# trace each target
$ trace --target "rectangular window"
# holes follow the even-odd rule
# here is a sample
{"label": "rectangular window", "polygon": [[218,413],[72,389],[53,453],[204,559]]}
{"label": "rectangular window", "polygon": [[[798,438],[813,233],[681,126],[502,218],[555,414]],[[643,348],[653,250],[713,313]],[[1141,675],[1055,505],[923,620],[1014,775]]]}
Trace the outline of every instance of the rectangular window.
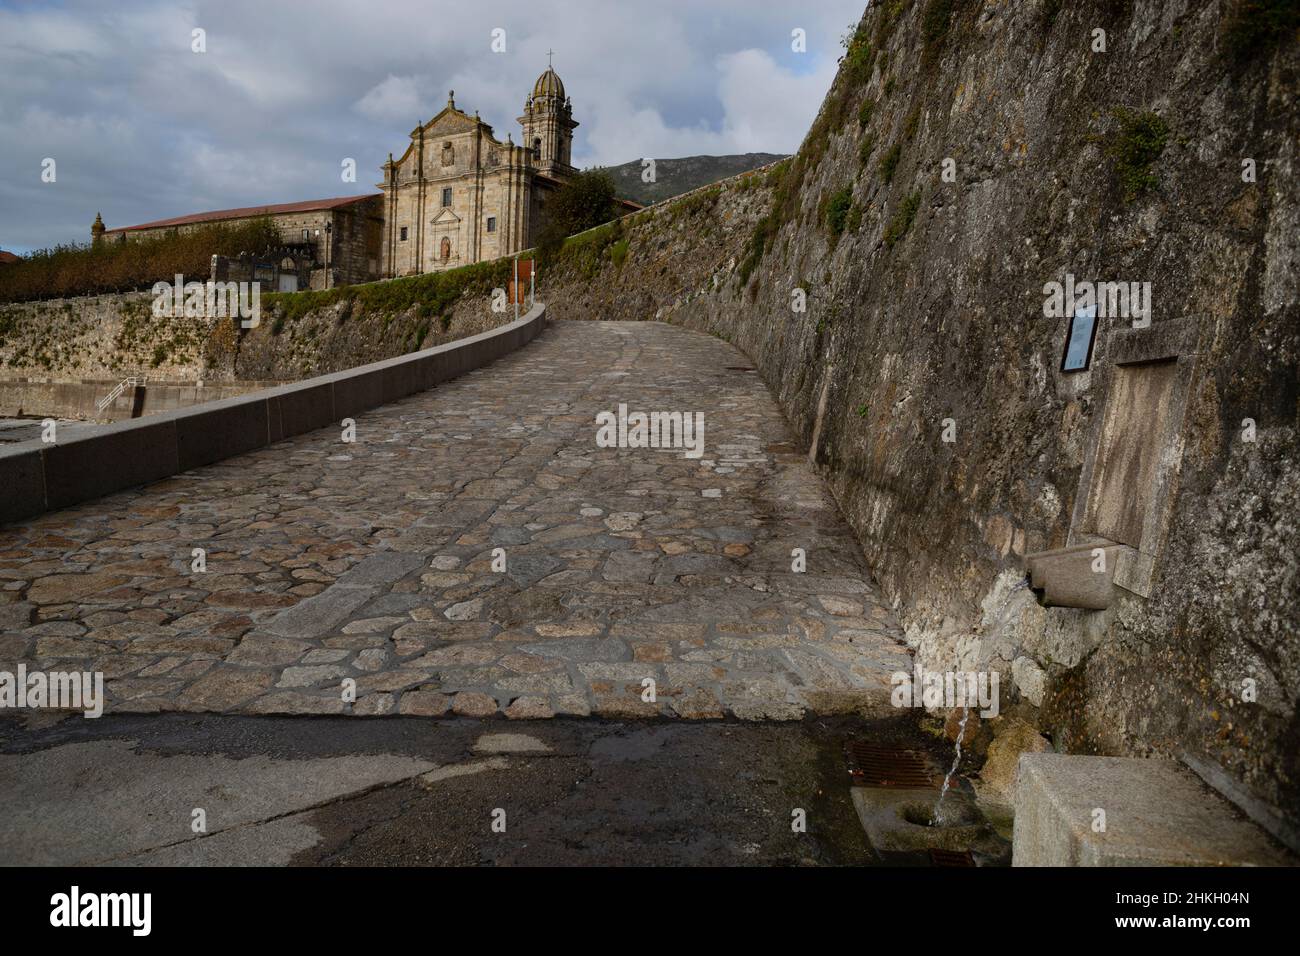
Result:
{"label": "rectangular window", "polygon": [[452,203],[452,190],[449,186],[442,189],[442,207],[450,207]]}
{"label": "rectangular window", "polygon": [[408,227],[400,227],[400,235],[399,237],[400,241],[406,241],[408,237]]}
{"label": "rectangular window", "polygon": [[495,216],[489,216],[487,219],[486,231],[489,233],[495,233],[497,221]]}
{"label": "rectangular window", "polygon": [[308,242],[310,238],[309,233],[309,229],[305,228],[302,231],[302,238],[304,242]]}

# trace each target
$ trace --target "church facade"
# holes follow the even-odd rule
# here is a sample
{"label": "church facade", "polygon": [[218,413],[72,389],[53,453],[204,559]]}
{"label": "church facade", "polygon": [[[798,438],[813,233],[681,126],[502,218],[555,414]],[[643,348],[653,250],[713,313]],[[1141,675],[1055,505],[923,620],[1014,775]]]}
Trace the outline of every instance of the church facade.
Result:
{"label": "church facade", "polygon": [[518,145],[508,133],[504,142],[497,139],[491,126],[455,107],[454,91],[443,110],[410,133],[411,141],[400,158],[389,157],[382,169],[384,231],[382,273],[390,277],[450,269],[532,248],[544,223],[547,198],[575,171],[571,164],[572,134],[577,126],[561,80],[549,66],[536,82],[519,119],[523,134]]}
{"label": "church facade", "polygon": [[[382,168],[381,193],[199,213],[109,230],[98,215],[90,231],[93,242],[138,240],[207,226],[270,217],[286,245],[311,257],[310,287],[321,288],[449,269],[513,254],[534,247],[545,223],[547,199],[575,173],[571,160],[573,130],[578,126],[559,76],[549,67],[536,81],[520,115],[521,139],[517,145],[512,134],[498,141],[491,126],[457,108],[451,94],[443,110],[410,133],[410,142],[399,159],[390,154]],[[615,200],[620,214],[642,208],[628,199]]]}

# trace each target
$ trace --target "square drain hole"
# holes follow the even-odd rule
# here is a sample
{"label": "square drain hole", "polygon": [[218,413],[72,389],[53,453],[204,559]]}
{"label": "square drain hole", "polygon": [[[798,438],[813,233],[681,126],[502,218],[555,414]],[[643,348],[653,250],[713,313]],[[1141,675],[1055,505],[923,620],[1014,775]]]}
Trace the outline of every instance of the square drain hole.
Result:
{"label": "square drain hole", "polygon": [[895,787],[917,789],[930,789],[941,785],[942,781],[932,769],[927,756],[919,751],[884,747],[875,744],[853,741],[846,744],[846,754],[853,785],[868,787]]}

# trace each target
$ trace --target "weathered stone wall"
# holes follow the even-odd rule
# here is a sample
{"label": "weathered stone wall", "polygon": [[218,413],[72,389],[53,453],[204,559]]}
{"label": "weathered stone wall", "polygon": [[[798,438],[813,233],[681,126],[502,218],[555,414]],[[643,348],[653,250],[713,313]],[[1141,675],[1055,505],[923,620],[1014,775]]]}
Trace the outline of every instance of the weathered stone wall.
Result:
{"label": "weathered stone wall", "polygon": [[193,381],[201,377],[203,347],[209,332],[205,323],[182,317],[152,317],[152,293],[128,293],[0,305],[0,375],[12,379],[44,378],[54,382],[104,378],[116,380],[143,369],[162,378]]}
{"label": "weathered stone wall", "polygon": [[[109,295],[0,306],[0,381],[12,383],[3,394],[28,415],[69,414],[78,405],[55,386],[66,384],[117,382],[131,374],[143,371],[154,385],[176,385],[286,382],[327,372],[339,371],[483,332],[514,320],[513,311],[493,313],[491,296],[479,284],[434,313],[419,305],[364,309],[345,294],[326,295],[319,306],[297,310],[291,318],[285,315],[292,296],[265,301],[259,327],[242,331],[232,321],[152,316],[152,293]],[[55,407],[35,407],[30,402],[45,395]],[[499,284],[504,287],[504,266]]]}
{"label": "weathered stone wall", "polygon": [[121,380],[48,381],[0,378],[0,418],[30,417],[34,415],[89,421],[117,421],[133,417],[138,392],[141,403],[140,415],[145,416],[236,396],[278,383],[262,383],[251,381],[215,385],[177,384],[149,380],[141,390],[135,387],[127,387],[109,404],[100,409],[98,403],[112,393]]}
{"label": "weathered stone wall", "polygon": [[[621,233],[600,235],[541,273],[541,292],[556,318],[659,318],[713,331],[747,351],[823,466],[921,660],[929,669],[998,669],[1003,676],[1004,709],[1034,722],[1060,751],[1177,756],[1275,817],[1300,818],[1300,605],[1297,601],[1298,405],[1300,210],[1295,164],[1298,49],[1292,38],[1243,60],[1229,58],[1229,4],[1147,0],[895,2],[873,5],[807,140],[778,183],[744,190],[732,185],[631,219]],[[1173,434],[1143,449],[1174,477],[1149,508],[1168,508],[1147,596],[1123,589],[1107,611],[1045,609],[1023,588],[1025,554],[1079,540],[1075,505],[1127,321],[1101,319],[1092,372],[1060,373],[1066,320],[1043,318],[1044,284],[1067,275],[1153,283],[1152,335],[1190,369]],[[1164,124],[1168,137],[1148,168],[1144,135]],[[1094,28],[1107,31],[1107,52],[1093,52]],[[1244,159],[1254,159],[1259,181],[1242,182]],[[793,311],[795,288],[807,291],[807,312]],[[955,160],[955,182],[942,180],[945,157]],[[943,442],[944,419],[953,423],[955,442]]]}
{"label": "weathered stone wall", "polygon": [[[332,285],[367,282],[381,277],[384,200],[382,195],[377,194],[342,206],[298,212],[269,214],[285,244],[309,243],[312,247],[318,267],[324,269],[326,261],[326,225],[330,224],[328,264]],[[184,233],[212,225],[210,220],[185,225],[106,232],[104,242],[137,241],[176,232]],[[221,220],[224,225],[237,226],[261,217]]]}
{"label": "weathered stone wall", "polygon": [[333,228],[329,261],[332,285],[366,282],[381,277],[383,222],[383,196],[376,196],[367,201],[333,210]]}

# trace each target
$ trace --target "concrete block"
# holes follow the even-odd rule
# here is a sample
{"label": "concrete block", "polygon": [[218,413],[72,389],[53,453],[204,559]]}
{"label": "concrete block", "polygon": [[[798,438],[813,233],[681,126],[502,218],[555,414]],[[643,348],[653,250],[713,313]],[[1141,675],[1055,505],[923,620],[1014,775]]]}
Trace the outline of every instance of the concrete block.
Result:
{"label": "concrete block", "polygon": [[0,523],[10,523],[40,514],[45,510],[44,468],[41,449],[24,442],[22,447],[0,449],[0,485],[5,491],[0,497]]}
{"label": "concrete block", "polygon": [[933,849],[978,851],[985,856],[1005,858],[1005,841],[999,841],[970,798],[963,792],[953,788],[944,798],[943,815],[938,823],[933,817],[939,796],[937,789],[850,787],[850,795],[869,842],[875,850],[885,852],[904,852]]}
{"label": "concrete block", "polygon": [[420,354],[383,364],[382,374],[382,405],[396,401],[423,390],[428,387],[424,374],[428,359]]}
{"label": "concrete block", "polygon": [[46,506],[53,510],[167,477],[180,471],[175,421],[169,416],[156,419],[139,419],[106,425],[89,435],[73,437],[44,447]]}
{"label": "concrete block", "polygon": [[254,450],[268,444],[270,434],[267,402],[264,391],[208,404],[169,414],[175,423],[180,470],[185,471]]}
{"label": "concrete block", "polygon": [[338,421],[334,414],[333,383],[312,379],[303,383],[272,389],[262,394],[266,395],[268,406],[270,440],[274,442],[328,426]]}
{"label": "concrete block", "polygon": [[354,416],[384,403],[384,384],[385,370],[370,365],[362,368],[329,376],[333,383],[334,405],[334,413],[337,420]]}
{"label": "concrete block", "polygon": [[[1103,610],[1109,607],[1114,598],[1113,578],[1123,555],[1132,552],[1131,548],[1106,541],[1094,542],[1026,555],[1025,562],[1033,589],[1045,606]],[[1104,571],[1094,570],[1095,559],[1093,551],[1098,549],[1104,554]]]}
{"label": "concrete block", "polygon": [[[1285,851],[1229,803],[1172,760],[1026,752],[1020,759],[1016,792],[1013,850],[1013,866],[1191,866],[1294,865]],[[1099,811],[1104,811],[1104,830],[1098,833],[1093,827]]]}

